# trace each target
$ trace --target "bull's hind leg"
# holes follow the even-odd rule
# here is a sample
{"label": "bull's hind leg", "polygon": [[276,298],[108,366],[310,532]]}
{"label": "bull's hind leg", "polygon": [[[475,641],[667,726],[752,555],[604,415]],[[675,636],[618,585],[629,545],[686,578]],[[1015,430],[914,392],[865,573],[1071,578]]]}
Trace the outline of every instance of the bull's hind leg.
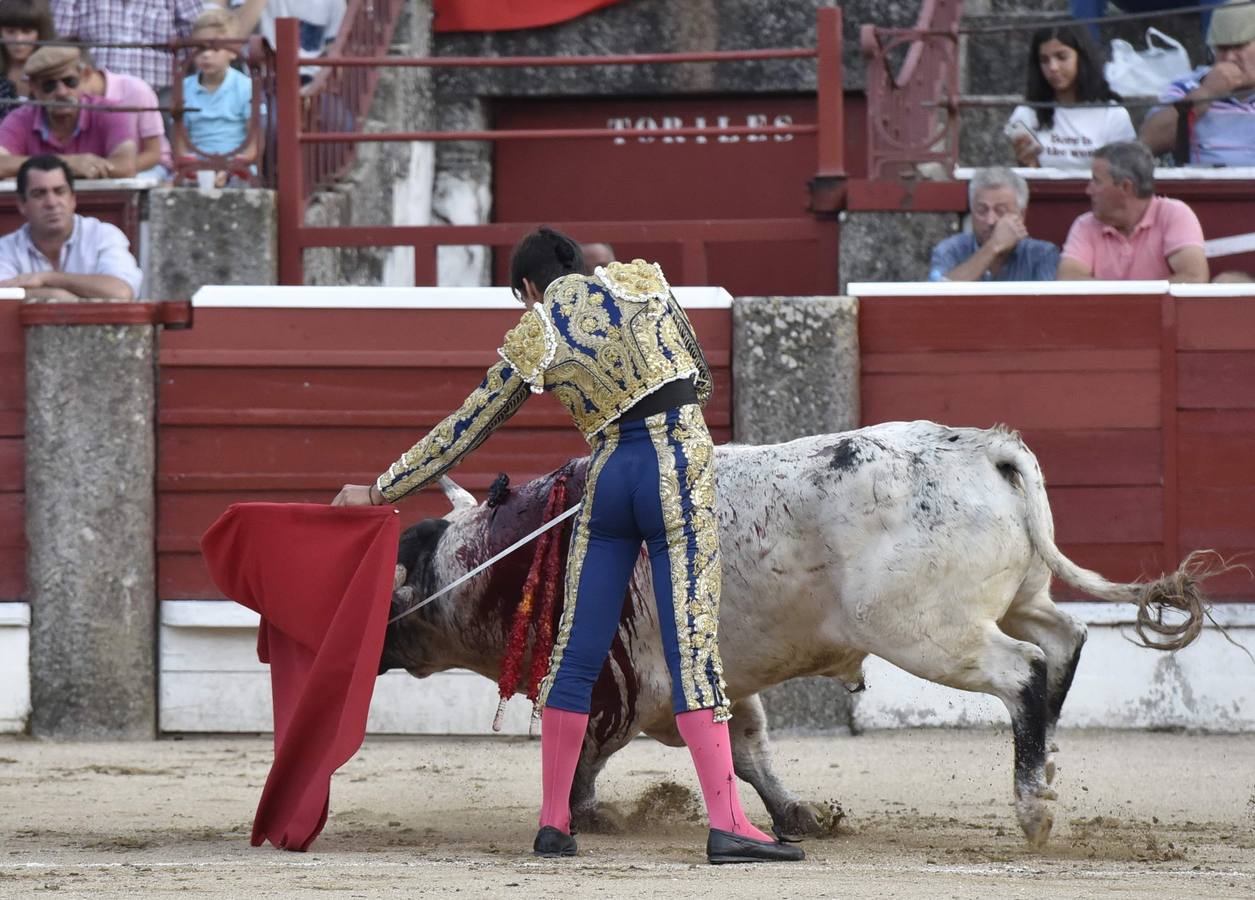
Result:
{"label": "bull's hind leg", "polygon": [[1033,643],[1011,639],[991,621],[981,625],[966,624],[960,632],[944,628],[930,635],[930,640],[912,644],[908,649],[887,648],[872,651],[915,675],[952,687],[991,694],[1002,700],[1010,713],[1014,742],[1014,794],[1018,820],[1032,846],[1040,846],[1048,839],[1054,819],[1047,802],[1056,798],[1045,778],[1047,703],[1047,668],[1045,652]]}
{"label": "bull's hind leg", "polygon": [[801,800],[786,788],[776,776],[771,765],[766,716],[761,701],[756,694],[732,703],[731,709],[733,716],[729,723],[731,747],[735,774],[755,789],[767,810],[778,833],[791,838],[825,833],[819,808],[815,805]]}
{"label": "bull's hind leg", "polygon": [[1072,683],[1086,637],[1086,627],[1061,610],[1051,599],[1047,588],[1043,586],[1028,595],[1022,603],[1019,597],[999,623],[1002,630],[1012,638],[1030,642],[1041,648],[1046,657],[1047,675],[1046,705],[1047,709],[1046,728],[1047,747],[1046,776],[1048,782],[1052,782],[1055,774],[1054,753],[1058,751],[1054,741],[1054,732],[1065,700]]}

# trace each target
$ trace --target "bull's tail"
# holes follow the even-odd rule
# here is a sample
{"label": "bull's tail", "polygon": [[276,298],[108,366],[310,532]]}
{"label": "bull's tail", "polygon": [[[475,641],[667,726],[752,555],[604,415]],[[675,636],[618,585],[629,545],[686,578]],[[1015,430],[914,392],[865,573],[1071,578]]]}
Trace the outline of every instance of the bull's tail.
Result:
{"label": "bull's tail", "polygon": [[1136,632],[1144,646],[1162,650],[1175,650],[1190,644],[1200,633],[1205,619],[1210,617],[1201,584],[1205,579],[1230,567],[1213,551],[1197,551],[1189,555],[1175,571],[1148,582],[1117,583],[1108,580],[1098,573],[1078,566],[1061,552],[1054,541],[1054,528],[1043,476],[1036,458],[1015,432],[998,429],[990,449],[990,459],[1003,475],[1020,487],[1025,507],[1025,526],[1033,548],[1056,577],[1092,596],[1106,601],[1131,603],[1138,607]]}

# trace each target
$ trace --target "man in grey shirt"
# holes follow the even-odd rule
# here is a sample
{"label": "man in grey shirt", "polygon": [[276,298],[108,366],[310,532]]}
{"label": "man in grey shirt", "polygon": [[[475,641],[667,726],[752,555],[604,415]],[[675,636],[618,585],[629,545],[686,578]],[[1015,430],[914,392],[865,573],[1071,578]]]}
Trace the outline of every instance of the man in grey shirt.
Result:
{"label": "man in grey shirt", "polygon": [[969,202],[972,231],[954,235],[938,243],[931,254],[929,281],[1037,281],[1054,280],[1060,256],[1060,250],[1052,243],[1028,237],[1023,218],[1028,205],[1028,185],[1022,177],[1004,167],[977,170],[969,186]]}
{"label": "man in grey shirt", "polygon": [[30,296],[63,299],[91,298],[129,301],[138,295],[143,275],[129,248],[129,241],[119,228],[96,219],[77,215],[72,173],[66,163],[54,155],[40,155],[24,161],[17,174],[18,207],[27,224],[0,239],[0,287],[23,287]]}

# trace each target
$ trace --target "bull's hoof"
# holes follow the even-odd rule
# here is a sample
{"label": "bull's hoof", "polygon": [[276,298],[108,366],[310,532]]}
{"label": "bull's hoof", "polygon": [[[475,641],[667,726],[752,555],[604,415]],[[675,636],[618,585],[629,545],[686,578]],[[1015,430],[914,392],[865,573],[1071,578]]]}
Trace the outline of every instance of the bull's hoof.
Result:
{"label": "bull's hoof", "polygon": [[579,832],[598,834],[621,834],[627,831],[627,818],[615,808],[605,803],[598,803],[590,807],[572,810],[572,825]]}
{"label": "bull's hoof", "polygon": [[1053,815],[1044,798],[1036,796],[1026,796],[1016,800],[1016,809],[1018,820],[1030,846],[1034,848],[1041,848],[1047,843],[1053,826]]}
{"label": "bull's hoof", "polygon": [[782,840],[794,841],[809,837],[830,837],[837,834],[839,825],[845,816],[844,809],[834,801],[818,802],[794,801],[789,804],[783,814],[773,818],[773,829]]}

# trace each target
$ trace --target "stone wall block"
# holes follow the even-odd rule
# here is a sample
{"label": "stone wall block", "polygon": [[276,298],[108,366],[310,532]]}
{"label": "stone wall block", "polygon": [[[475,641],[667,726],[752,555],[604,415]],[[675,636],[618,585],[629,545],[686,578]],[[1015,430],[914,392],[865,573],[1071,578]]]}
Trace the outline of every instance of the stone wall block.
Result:
{"label": "stone wall block", "polygon": [[733,304],[734,412],[734,440],[756,444],[786,441],[806,435],[846,430],[857,426],[859,416],[857,300],[846,297],[766,297],[736,299]]}
{"label": "stone wall block", "polygon": [[841,288],[852,282],[927,281],[931,250],[937,243],[960,229],[960,215],[953,213],[888,212],[842,212],[841,217],[840,266]]}
{"label": "stone wall block", "polygon": [[27,329],[26,385],[26,530],[28,546],[28,592],[31,608],[31,730],[37,736],[76,740],[152,739],[156,728],[154,507],[155,437],[154,333],[150,326],[34,326]]}
{"label": "stone wall block", "polygon": [[202,193],[194,188],[164,188],[151,190],[148,199],[149,239],[151,246],[160,250],[152,254],[148,264],[146,293],[150,299],[188,299],[202,286],[209,284],[259,285],[277,283],[277,208],[275,191],[260,189],[224,189]]}

